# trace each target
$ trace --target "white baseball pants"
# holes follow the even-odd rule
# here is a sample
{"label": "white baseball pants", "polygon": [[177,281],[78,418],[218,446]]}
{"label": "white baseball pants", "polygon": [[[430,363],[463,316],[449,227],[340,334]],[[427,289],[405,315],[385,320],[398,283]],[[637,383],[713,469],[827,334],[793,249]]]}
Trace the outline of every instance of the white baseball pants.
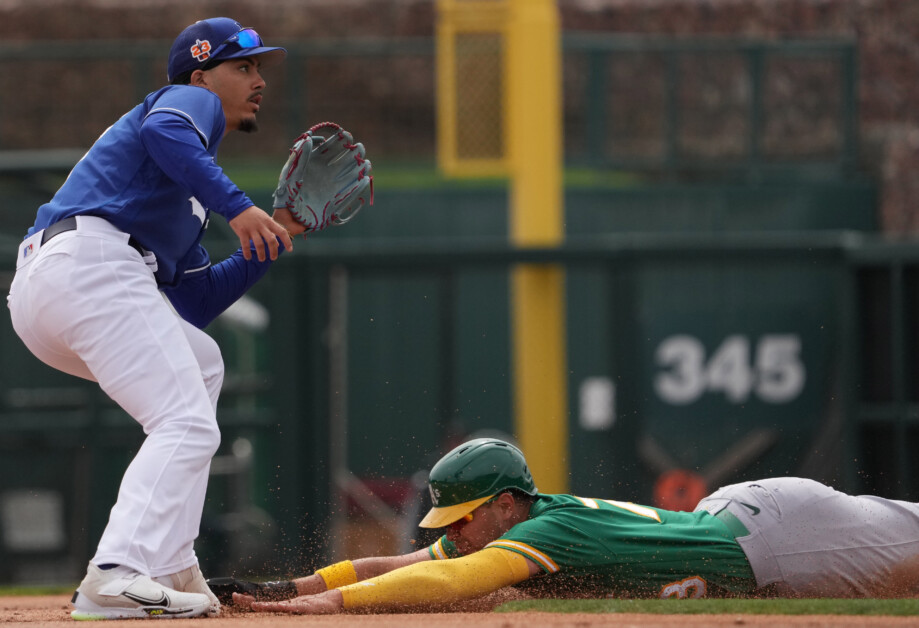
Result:
{"label": "white baseball pants", "polygon": [[100,383],[100,387],[143,427],[147,437],[123,477],[116,502],[92,562],[96,564],[117,563],[154,577],[175,573],[198,563],[192,546],[199,530],[211,460],[220,442],[215,410],[225,371],[218,345],[206,334],[178,317],[158,290],[152,273],[137,250],[128,245],[129,236],[99,217],[78,216],[78,229],[58,235],[41,246],[39,233],[23,243],[8,301],[15,332],[40,360],[61,371]]}

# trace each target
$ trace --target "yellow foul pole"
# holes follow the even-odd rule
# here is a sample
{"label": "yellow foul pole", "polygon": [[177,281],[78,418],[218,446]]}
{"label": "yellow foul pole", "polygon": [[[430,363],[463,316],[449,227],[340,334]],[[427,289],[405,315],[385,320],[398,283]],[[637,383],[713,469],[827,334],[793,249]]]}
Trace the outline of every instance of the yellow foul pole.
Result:
{"label": "yellow foul pole", "polygon": [[[554,0],[509,0],[506,58],[507,95],[506,120],[511,169],[510,239],[518,247],[550,247],[560,245],[564,238],[562,171],[560,65],[560,40],[557,10]],[[523,265],[514,269],[511,280],[512,298],[512,330],[516,434],[540,489],[544,492],[568,492],[568,419],[564,271],[555,265]]]}

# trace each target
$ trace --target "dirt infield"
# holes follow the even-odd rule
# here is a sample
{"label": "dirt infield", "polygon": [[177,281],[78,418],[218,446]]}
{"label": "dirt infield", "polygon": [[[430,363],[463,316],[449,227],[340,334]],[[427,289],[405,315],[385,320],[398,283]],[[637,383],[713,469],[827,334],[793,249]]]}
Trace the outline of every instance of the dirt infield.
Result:
{"label": "dirt infield", "polygon": [[[294,616],[240,612],[228,610],[220,618],[171,620],[169,626],[196,628],[266,628],[270,626],[302,626],[332,628],[351,626],[362,628],[468,628],[471,624],[478,628],[533,628],[537,626],[590,628],[614,624],[619,628],[671,628],[677,623],[683,628],[732,626],[806,627],[842,626],[846,627],[919,626],[919,617],[814,616],[694,615],[600,614],[502,613],[478,612],[313,616]],[[0,624],[56,627],[75,626],[70,614],[69,595],[28,597],[0,597]],[[138,620],[105,621],[105,628],[137,626]]]}

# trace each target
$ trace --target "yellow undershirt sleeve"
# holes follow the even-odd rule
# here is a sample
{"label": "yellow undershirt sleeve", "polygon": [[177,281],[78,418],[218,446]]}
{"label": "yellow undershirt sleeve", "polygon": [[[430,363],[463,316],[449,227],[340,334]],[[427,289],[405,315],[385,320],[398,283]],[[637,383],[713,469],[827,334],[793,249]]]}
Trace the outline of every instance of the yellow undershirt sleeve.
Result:
{"label": "yellow undershirt sleeve", "polygon": [[498,548],[488,548],[465,557],[447,560],[427,561],[407,566],[367,580],[340,588],[345,609],[365,608],[371,606],[407,606],[423,604],[445,603],[472,599],[529,578],[529,569],[525,558],[519,554]]}

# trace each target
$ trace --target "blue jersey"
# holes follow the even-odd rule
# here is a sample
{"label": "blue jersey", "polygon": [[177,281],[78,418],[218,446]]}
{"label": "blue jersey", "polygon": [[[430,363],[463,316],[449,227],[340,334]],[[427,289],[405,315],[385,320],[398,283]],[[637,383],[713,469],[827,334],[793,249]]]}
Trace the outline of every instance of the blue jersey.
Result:
{"label": "blue jersey", "polygon": [[167,86],[151,94],[107,129],[78,163],[50,202],[40,207],[29,235],[62,219],[79,214],[101,216],[129,235],[157,257],[156,279],[181,315],[201,328],[243,294],[269,268],[270,262],[246,261],[240,252],[212,268],[207,251],[200,245],[212,210],[229,220],[254,204],[225,174],[215,161],[219,144],[225,132],[225,119],[219,98],[209,90],[193,86]]}

